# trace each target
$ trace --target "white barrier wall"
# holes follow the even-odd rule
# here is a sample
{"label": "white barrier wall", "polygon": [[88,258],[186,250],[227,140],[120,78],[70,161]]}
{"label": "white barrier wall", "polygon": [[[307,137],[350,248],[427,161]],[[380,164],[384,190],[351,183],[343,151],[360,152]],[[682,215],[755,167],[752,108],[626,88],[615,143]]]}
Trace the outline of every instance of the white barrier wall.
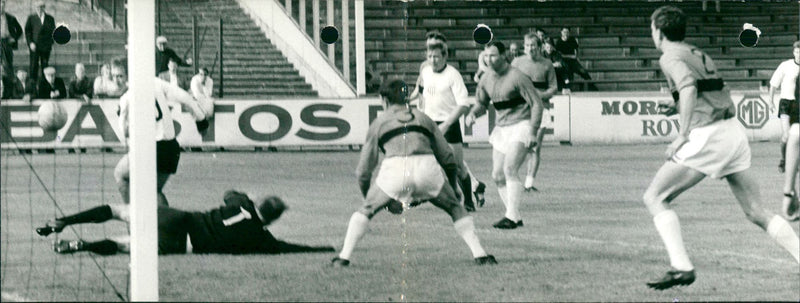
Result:
{"label": "white barrier wall", "polygon": [[[680,126],[678,115],[668,116],[657,114],[657,101],[661,99],[672,99],[671,95],[659,93],[639,92],[623,93],[599,93],[573,94],[570,99],[571,108],[570,115],[570,141],[577,144],[588,143],[601,143],[605,144],[624,143],[640,143],[671,142],[677,134]],[[775,112],[770,115],[767,102],[768,96],[755,93],[733,92],[731,96],[737,109],[737,119],[748,131],[748,135],[751,140],[769,140],[779,138],[781,130],[779,120]]]}
{"label": "white barrier wall", "polygon": [[[271,100],[267,101],[243,100],[218,100],[215,107],[215,116],[208,131],[202,137],[197,131],[194,121],[188,114],[172,108],[180,144],[185,147],[199,147],[335,145],[362,145],[370,123],[383,109],[378,98],[350,99]],[[555,96],[550,102],[554,105],[543,118],[547,141],[586,144],[644,143],[669,142],[674,139],[680,126],[677,115],[668,117],[656,113],[656,100],[672,96],[656,93],[581,93],[570,96]],[[121,130],[117,129],[117,100],[93,100],[92,105],[73,100],[61,101],[68,113],[68,124],[57,132],[44,132],[38,125],[37,111],[41,101],[4,100],[0,105],[0,123],[11,132],[10,138],[5,130],[0,131],[0,141],[3,149],[36,148],[115,147],[124,146]],[[732,97],[737,107],[737,120],[746,127],[751,140],[774,140],[780,137],[780,123],[774,112],[770,115],[765,95],[734,92]],[[464,128],[464,141],[468,143],[486,143],[493,126],[494,112],[490,110],[488,114],[479,118],[473,126]]]}

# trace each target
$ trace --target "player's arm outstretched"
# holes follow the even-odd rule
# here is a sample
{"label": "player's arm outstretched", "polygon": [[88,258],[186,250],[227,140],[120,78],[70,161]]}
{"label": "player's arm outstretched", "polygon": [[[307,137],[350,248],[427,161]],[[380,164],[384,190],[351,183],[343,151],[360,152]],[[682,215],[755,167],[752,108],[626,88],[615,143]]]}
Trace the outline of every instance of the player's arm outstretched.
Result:
{"label": "player's arm outstretched", "polygon": [[490,101],[490,97],[485,88],[485,79],[481,79],[477,87],[476,92],[476,103],[465,117],[465,123],[468,127],[473,124],[477,118],[485,114],[487,108]]}
{"label": "player's arm outstretched", "polygon": [[369,190],[373,171],[377,164],[379,159],[378,142],[379,119],[376,119],[369,128],[365,142],[362,148],[359,162],[356,169],[356,175],[361,192],[365,199]]}

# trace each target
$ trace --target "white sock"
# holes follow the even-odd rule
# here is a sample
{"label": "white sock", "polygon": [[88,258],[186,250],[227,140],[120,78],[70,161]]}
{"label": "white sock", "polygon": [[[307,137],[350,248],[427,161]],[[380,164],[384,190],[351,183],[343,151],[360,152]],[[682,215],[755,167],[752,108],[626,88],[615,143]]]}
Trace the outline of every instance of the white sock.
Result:
{"label": "white sock", "polygon": [[524,187],[527,188],[533,187],[535,179],[531,176],[526,176],[525,180]]}
{"label": "white sock", "polygon": [[514,180],[506,180],[507,196],[508,200],[507,204],[505,217],[515,222],[519,221],[521,217],[519,210],[519,207],[521,203],[521,197],[523,190],[522,183]]}
{"label": "white sock", "polygon": [[480,243],[479,239],[475,233],[474,222],[472,216],[466,216],[454,222],[454,227],[456,231],[464,240],[469,247],[471,251],[474,258],[482,257],[487,255]]}
{"label": "white sock", "polygon": [[788,222],[784,219],[777,215],[776,215],[768,222],[767,233],[781,246],[785,249],[800,263],[800,240]]}
{"label": "white sock", "polygon": [[671,266],[677,270],[686,271],[692,270],[693,266],[689,259],[682,240],[680,224],[676,213],[672,210],[665,210],[656,215],[653,219],[655,226],[665,245],[670,259]]}
{"label": "white sock", "polygon": [[340,258],[344,259],[349,260],[354,248],[356,244],[366,232],[367,225],[369,221],[368,217],[359,212],[355,212],[351,217],[342,249],[339,255]]}
{"label": "white sock", "polygon": [[502,202],[507,208],[508,204],[508,200],[507,189],[506,185],[498,185],[498,191]]}

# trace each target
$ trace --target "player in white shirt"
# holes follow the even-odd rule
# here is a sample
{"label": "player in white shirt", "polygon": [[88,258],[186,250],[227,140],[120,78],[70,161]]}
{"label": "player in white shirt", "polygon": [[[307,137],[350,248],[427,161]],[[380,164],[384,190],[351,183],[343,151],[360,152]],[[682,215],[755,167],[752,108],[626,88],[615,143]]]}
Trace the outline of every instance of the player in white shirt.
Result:
{"label": "player in white shirt", "polygon": [[780,64],[773,74],[770,81],[770,100],[769,104],[774,112],[775,102],[774,96],[776,88],[780,90],[780,102],[778,106],[778,114],[781,120],[782,131],[781,146],[781,160],[779,164],[779,171],[784,172],[785,168],[786,148],[790,125],[788,111],[791,104],[796,101],[794,96],[795,84],[800,68],[800,41],[793,42],[793,59],[786,60]]}
{"label": "player in white shirt", "polygon": [[201,107],[206,114],[206,118],[210,118],[213,114],[214,104],[214,100],[212,96],[214,83],[213,79],[209,76],[209,72],[207,68],[203,67],[199,69],[198,74],[192,77],[190,85],[190,91],[195,99],[199,102]]}
{"label": "player in white shirt", "polygon": [[[155,129],[157,173],[157,188],[158,204],[162,206],[168,206],[168,202],[162,191],[169,177],[176,172],[180,156],[180,147],[176,139],[176,134],[169,106],[174,104],[188,109],[196,121],[198,130],[203,132],[209,125],[205,118],[205,114],[198,104],[187,92],[160,79],[154,77],[154,87],[156,114],[156,125]],[[127,59],[117,59],[111,63],[111,76],[124,94],[120,97],[119,126],[127,139],[129,133],[128,124],[129,105],[133,96],[127,93]],[[128,156],[127,154],[116,164],[114,176],[124,203],[129,204],[129,169]]]}

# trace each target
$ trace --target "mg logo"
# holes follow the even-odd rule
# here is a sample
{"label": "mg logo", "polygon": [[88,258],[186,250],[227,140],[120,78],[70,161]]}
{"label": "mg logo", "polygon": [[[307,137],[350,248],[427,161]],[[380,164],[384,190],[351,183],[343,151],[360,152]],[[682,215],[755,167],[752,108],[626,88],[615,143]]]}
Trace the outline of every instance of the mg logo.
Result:
{"label": "mg logo", "polygon": [[765,125],[769,117],[769,111],[767,103],[758,95],[747,95],[738,103],[737,110],[737,117],[742,125],[749,129],[760,129]]}

